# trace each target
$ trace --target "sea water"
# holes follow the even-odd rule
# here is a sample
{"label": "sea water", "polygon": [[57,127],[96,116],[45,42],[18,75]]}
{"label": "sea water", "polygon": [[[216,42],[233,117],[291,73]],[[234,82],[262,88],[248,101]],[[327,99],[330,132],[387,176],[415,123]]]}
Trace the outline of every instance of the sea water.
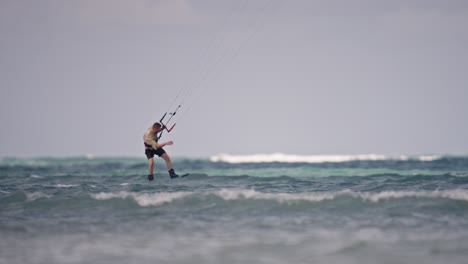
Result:
{"label": "sea water", "polygon": [[154,181],[148,183],[146,158],[46,158],[24,159],[5,158],[0,160],[0,263],[11,264],[42,263],[266,263],[422,263],[468,263],[468,157],[430,156],[413,157],[355,156],[296,156],[274,155],[236,156],[220,155],[206,159],[174,158],[173,163],[177,173],[192,173],[189,177],[171,180],[161,159],[157,161]]}

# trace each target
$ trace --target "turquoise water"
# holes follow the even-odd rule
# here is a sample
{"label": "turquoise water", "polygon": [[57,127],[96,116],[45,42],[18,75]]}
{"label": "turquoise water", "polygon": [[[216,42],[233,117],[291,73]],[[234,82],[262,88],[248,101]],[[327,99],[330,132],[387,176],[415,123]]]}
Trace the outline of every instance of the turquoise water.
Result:
{"label": "turquoise water", "polygon": [[286,263],[465,263],[468,258],[468,157],[441,157],[430,161],[412,160],[387,160],[309,163],[247,163],[233,164],[202,159],[174,159],[174,165],[178,173],[193,173],[187,178],[170,180],[161,160],[157,163],[154,183],[146,180],[146,160],[133,158],[0,159],[0,263]]}

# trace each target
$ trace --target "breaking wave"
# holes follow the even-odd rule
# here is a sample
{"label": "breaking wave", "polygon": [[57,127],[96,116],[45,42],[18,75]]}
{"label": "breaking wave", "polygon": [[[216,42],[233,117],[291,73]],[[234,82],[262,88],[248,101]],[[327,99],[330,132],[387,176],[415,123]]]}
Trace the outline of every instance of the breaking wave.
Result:
{"label": "breaking wave", "polygon": [[373,161],[396,160],[403,161],[412,160],[423,161],[427,162],[436,160],[441,158],[441,156],[435,155],[409,156],[403,155],[394,157],[374,154],[356,155],[295,155],[279,153],[275,153],[271,154],[264,154],[242,155],[218,154],[210,157],[210,161],[215,162],[238,163],[267,163],[271,162],[292,163],[321,163],[330,162],[334,163],[356,161]]}
{"label": "breaking wave", "polygon": [[225,201],[246,200],[269,200],[281,203],[308,202],[318,202],[340,198],[346,198],[346,197],[363,201],[376,203],[382,201],[396,199],[410,198],[427,199],[445,199],[463,201],[468,202],[468,190],[460,189],[454,190],[432,191],[386,191],[374,193],[370,192],[357,192],[349,190],[345,190],[336,192],[322,192],[300,193],[265,193],[247,189],[222,189],[222,190],[207,192],[172,192],[150,193],[144,193],[128,192],[124,191],[115,193],[102,193],[92,194],[91,197],[98,200],[121,199],[132,199],[139,205],[143,207],[148,206],[156,206],[187,198],[199,198],[216,197]]}
{"label": "breaking wave", "polygon": [[147,193],[139,193],[129,192],[121,191],[123,192],[111,193],[104,193],[92,194],[91,197],[98,200],[106,200],[119,198],[124,199],[130,198],[136,201],[139,205],[144,207],[147,206],[155,206],[160,205],[171,202],[174,200],[183,198],[193,194],[189,192],[176,192],[154,193],[153,194]]}
{"label": "breaking wave", "polygon": [[51,195],[40,192],[33,192],[31,193],[26,193],[27,201],[34,201],[40,199],[46,198],[50,198],[53,196]]}

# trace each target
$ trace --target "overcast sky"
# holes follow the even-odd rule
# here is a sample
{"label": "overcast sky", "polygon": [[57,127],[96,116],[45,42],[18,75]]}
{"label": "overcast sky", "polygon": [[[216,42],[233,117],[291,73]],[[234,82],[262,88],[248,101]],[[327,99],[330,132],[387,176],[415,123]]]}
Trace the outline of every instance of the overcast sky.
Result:
{"label": "overcast sky", "polygon": [[172,156],[207,156],[219,153],[244,154],[281,152],[292,154],[468,154],[468,1],[414,0],[319,0],[68,0],[0,0],[0,113],[1,123],[0,156],[71,156],[91,154],[98,156],[144,156],[142,136],[151,123],[159,119],[182,88],[180,116],[176,129],[161,140],[173,140],[176,145],[165,148]]}

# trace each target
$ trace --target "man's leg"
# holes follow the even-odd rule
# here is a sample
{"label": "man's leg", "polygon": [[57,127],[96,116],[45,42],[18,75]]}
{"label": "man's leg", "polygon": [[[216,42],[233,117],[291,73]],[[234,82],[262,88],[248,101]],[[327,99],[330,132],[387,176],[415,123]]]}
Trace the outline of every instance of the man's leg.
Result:
{"label": "man's leg", "polygon": [[166,154],[168,153],[163,153],[165,154],[161,155],[161,157],[166,163],[167,169],[170,170],[172,169],[172,165],[170,157]]}
{"label": "man's leg", "polygon": [[150,181],[154,179],[153,175],[154,159],[155,158],[151,158],[149,159],[148,160],[148,180],[150,180]]}
{"label": "man's leg", "polygon": [[171,178],[175,178],[179,177],[174,171],[172,167],[172,164],[170,158],[167,154],[168,153],[165,153],[161,155],[161,157],[166,163],[167,168],[170,176]]}

